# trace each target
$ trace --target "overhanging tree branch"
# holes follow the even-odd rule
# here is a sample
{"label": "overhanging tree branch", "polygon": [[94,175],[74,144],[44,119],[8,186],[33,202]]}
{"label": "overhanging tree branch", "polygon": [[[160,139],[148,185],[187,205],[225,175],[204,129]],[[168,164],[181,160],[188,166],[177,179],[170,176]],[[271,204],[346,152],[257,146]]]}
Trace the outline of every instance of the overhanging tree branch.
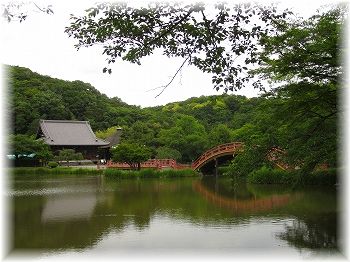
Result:
{"label": "overhanging tree branch", "polygon": [[149,90],[149,91],[161,88],[163,88],[160,93],[155,96],[155,98],[159,97],[165,90],[173,81],[177,75],[181,70],[185,64],[191,57],[192,56],[188,56],[183,62],[171,79],[166,85],[153,89]]}
{"label": "overhanging tree branch", "polygon": [[9,2],[1,5],[1,10],[3,18],[4,18],[9,22],[19,20],[19,22],[23,22],[28,17],[28,13],[34,11],[33,8],[30,11],[27,7],[31,4],[35,5],[35,9],[36,9],[43,13],[49,14],[53,14],[54,13],[51,7],[51,4],[46,7],[40,7],[33,1],[29,2],[25,2],[19,3]]}
{"label": "overhanging tree branch", "polygon": [[[108,56],[108,63],[114,63],[119,58],[134,63],[140,64],[140,58],[151,55],[157,49],[162,49],[164,55],[171,57],[180,57],[184,58],[190,55],[192,64],[203,72],[212,74],[212,82],[215,89],[238,90],[250,79],[241,73],[249,69],[237,64],[232,54],[243,57],[247,56],[246,63],[251,64],[257,63],[256,39],[263,35],[274,30],[273,26],[268,22],[272,19],[285,19],[286,12],[278,12],[271,6],[261,6],[257,4],[248,5],[219,3],[208,7],[203,4],[189,4],[177,3],[172,6],[167,3],[160,3],[153,6],[137,8],[131,7],[125,4],[112,4],[104,3],[88,10],[86,14],[80,17],[71,16],[71,25],[64,30],[68,35],[78,40],[77,49],[94,45],[98,43],[112,43],[105,46],[103,54]],[[215,17],[208,19],[205,10],[210,10]],[[172,83],[173,79],[168,84],[161,87],[163,89],[158,96]],[[255,26],[257,18],[264,26]],[[111,69],[104,68],[104,72],[110,73]],[[246,29],[252,27],[252,31]]]}

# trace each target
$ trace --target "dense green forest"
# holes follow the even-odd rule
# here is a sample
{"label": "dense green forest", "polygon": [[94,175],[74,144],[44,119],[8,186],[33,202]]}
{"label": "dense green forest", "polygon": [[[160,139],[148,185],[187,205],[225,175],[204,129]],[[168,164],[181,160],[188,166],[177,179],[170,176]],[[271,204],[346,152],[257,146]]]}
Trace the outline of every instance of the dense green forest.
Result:
{"label": "dense green forest", "polygon": [[13,125],[14,129],[14,133],[29,134],[35,133],[38,127],[38,119],[48,119],[89,120],[94,130],[99,129],[105,129],[114,125],[128,125],[138,120],[142,120],[144,115],[139,107],[130,106],[123,102],[118,98],[109,98],[105,95],[101,93],[89,84],[78,81],[71,82],[52,78],[35,73],[26,68],[7,66],[8,74],[7,82],[10,88],[9,91],[12,103],[11,107],[14,121]]}
{"label": "dense green forest", "polygon": [[152,148],[154,156],[167,152],[184,162],[190,162],[200,155],[204,150],[221,143],[230,142],[234,137],[234,131],[252,120],[253,115],[265,98],[253,98],[249,99],[243,96],[231,95],[226,94],[214,96],[191,98],[185,101],[172,103],[162,106],[143,108],[126,104],[118,98],[109,98],[87,83],[76,81],[71,82],[40,75],[26,68],[14,66],[8,66],[8,80],[13,113],[13,134],[25,134],[32,135],[36,133],[39,119],[88,120],[94,131],[104,131],[113,126],[119,126],[123,128],[122,141],[146,145]]}

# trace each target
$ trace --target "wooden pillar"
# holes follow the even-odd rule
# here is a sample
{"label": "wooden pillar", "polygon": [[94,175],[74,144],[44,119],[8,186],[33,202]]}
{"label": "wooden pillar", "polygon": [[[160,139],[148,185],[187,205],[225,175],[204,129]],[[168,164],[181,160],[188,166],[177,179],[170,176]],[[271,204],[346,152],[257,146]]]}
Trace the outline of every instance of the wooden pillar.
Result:
{"label": "wooden pillar", "polygon": [[215,175],[217,178],[218,174],[218,158],[215,158]]}

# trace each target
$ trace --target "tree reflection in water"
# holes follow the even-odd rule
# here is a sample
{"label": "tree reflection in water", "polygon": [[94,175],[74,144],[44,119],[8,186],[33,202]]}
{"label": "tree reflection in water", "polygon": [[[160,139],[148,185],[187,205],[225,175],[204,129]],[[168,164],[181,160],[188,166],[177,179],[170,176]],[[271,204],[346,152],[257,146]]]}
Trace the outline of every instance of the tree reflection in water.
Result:
{"label": "tree reflection in water", "polygon": [[[319,192],[324,189],[311,188],[312,193],[311,198],[309,191],[304,198],[304,189],[297,191],[292,191],[282,187],[268,186],[260,186],[248,185],[240,183],[234,178],[231,182],[231,190],[226,189],[229,184],[218,186],[220,182],[216,180],[216,186],[210,188],[210,183],[203,183],[197,180],[193,184],[193,189],[202,195],[204,199],[222,208],[230,210],[235,214],[254,213],[261,213],[266,214],[266,211],[273,211],[274,216],[293,217],[292,225],[285,225],[285,232],[276,234],[276,237],[289,243],[289,245],[300,249],[306,248],[314,250],[316,249],[333,250],[338,250],[337,223],[337,214],[334,208],[336,205],[336,194],[329,192],[331,197]],[[304,208],[312,206],[309,215]],[[231,196],[228,195],[230,190]],[[326,191],[334,191],[327,189]]]}
{"label": "tree reflection in water", "polygon": [[[276,237],[298,248],[337,248],[336,221],[336,199],[333,192],[329,192],[322,190],[309,190],[293,191],[287,188],[255,186],[237,183],[226,179],[174,179],[120,180],[99,180],[81,177],[76,179],[51,178],[49,182],[41,179],[33,183],[23,182],[15,185],[13,192],[18,192],[12,195],[14,228],[13,235],[13,247],[17,249],[83,249],[92,248],[97,245],[99,241],[111,234],[117,235],[123,233],[127,234],[130,228],[137,231],[147,232],[150,228],[153,221],[165,217],[178,224],[193,225],[193,229],[223,227],[233,229],[248,225],[252,221],[263,218],[267,221],[272,221],[278,219],[292,219],[294,224],[286,226],[285,232],[279,233]],[[164,232],[164,237],[168,237],[168,232]],[[33,196],[30,192],[36,192]]]}
{"label": "tree reflection in water", "polygon": [[311,219],[301,219],[293,221],[293,226],[286,226],[286,232],[281,233],[276,235],[281,239],[287,241],[290,245],[298,248],[321,249],[338,249],[337,232],[337,221],[335,212],[330,214],[325,214],[320,217],[315,218]]}

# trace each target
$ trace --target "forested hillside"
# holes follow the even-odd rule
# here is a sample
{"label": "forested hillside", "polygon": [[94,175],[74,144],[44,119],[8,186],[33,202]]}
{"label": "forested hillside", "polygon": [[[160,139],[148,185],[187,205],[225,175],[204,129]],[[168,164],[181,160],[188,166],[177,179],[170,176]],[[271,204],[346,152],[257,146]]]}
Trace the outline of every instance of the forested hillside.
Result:
{"label": "forested hillside", "polygon": [[78,81],[71,82],[40,75],[26,68],[20,67],[8,66],[8,78],[10,97],[13,104],[11,107],[14,123],[13,133],[18,134],[34,134],[37,129],[39,119],[53,119],[88,120],[94,131],[105,130],[113,126],[121,126],[123,130],[122,141],[133,142],[152,147],[154,155],[174,155],[184,162],[190,162],[208,148],[218,144],[231,141],[233,137],[233,130],[241,127],[246,123],[251,121],[255,110],[265,98],[255,98],[249,99],[245,97],[227,94],[215,96],[192,98],[185,101],[171,103],[164,106],[145,108],[127,105],[118,98],[109,98],[89,84]]}
{"label": "forested hillside", "polygon": [[89,84],[78,81],[71,82],[40,75],[26,68],[20,67],[7,66],[9,91],[12,104],[11,108],[14,122],[14,133],[31,134],[35,133],[37,129],[39,119],[52,119],[85,120],[89,120],[94,130],[99,129],[105,129],[113,125],[127,125],[141,119],[144,115],[139,107],[130,106],[123,102],[118,98],[109,98],[105,95],[101,93]]}

